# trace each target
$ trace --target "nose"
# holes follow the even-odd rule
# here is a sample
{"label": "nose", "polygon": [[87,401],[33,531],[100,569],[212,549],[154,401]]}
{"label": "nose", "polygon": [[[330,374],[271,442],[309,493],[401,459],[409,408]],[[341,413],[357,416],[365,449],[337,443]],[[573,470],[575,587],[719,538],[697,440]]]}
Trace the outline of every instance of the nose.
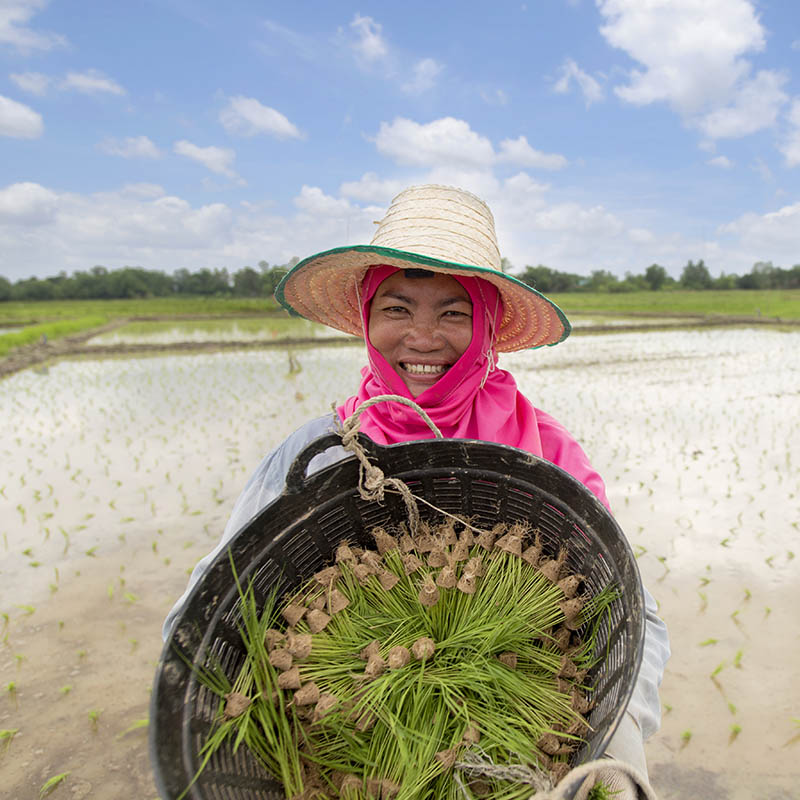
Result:
{"label": "nose", "polygon": [[441,345],[441,333],[435,319],[426,315],[415,315],[411,321],[405,337],[405,344],[412,349],[422,352],[428,352],[438,349]]}

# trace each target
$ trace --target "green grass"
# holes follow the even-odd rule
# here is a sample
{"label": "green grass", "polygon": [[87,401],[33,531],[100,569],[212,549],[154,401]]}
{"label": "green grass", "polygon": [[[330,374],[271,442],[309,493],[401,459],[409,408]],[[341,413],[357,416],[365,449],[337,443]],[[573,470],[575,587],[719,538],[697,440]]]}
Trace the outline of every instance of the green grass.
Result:
{"label": "green grass", "polygon": [[[107,316],[95,315],[93,316],[83,316],[72,319],[63,319],[53,322],[31,325],[26,327],[22,330],[0,336],[0,357],[4,356],[18,348],[39,341],[44,334],[49,339],[56,339],[99,327],[108,321]],[[2,304],[0,304],[0,313],[2,313]]]}
{"label": "green grass", "polygon": [[673,291],[618,293],[577,293],[555,294],[548,296],[568,314],[578,312],[635,313],[726,315],[757,316],[759,311],[763,317],[800,320],[800,290],[776,290],[756,291],[742,290],[720,291],[691,291],[677,290]]}
{"label": "green grass", "polygon": [[21,302],[0,302],[0,324],[27,324],[48,322],[99,315],[109,319],[144,316],[213,314],[226,315],[253,314],[279,308],[272,298],[201,297],[178,296],[159,298],[99,300],[65,300]]}

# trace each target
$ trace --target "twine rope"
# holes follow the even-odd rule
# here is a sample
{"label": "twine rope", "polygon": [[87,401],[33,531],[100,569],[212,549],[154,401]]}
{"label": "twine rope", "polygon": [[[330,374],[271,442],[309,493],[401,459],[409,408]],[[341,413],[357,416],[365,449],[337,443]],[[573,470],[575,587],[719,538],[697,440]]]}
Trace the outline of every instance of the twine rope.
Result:
{"label": "twine rope", "polygon": [[459,773],[463,773],[467,779],[482,776],[530,785],[534,793],[527,800],[572,800],[579,788],[584,788],[584,782],[601,771],[619,772],[630,778],[636,788],[636,800],[658,800],[646,777],[634,767],[626,762],[607,758],[602,758],[584,763],[571,769],[563,779],[554,787],[548,775],[537,769],[518,764],[496,765],[480,747],[464,752],[462,760],[455,763],[453,777],[467,800],[473,796],[467,789]]}
{"label": "twine rope", "polygon": [[[360,475],[358,488],[360,497],[364,500],[382,502],[386,491],[398,493],[402,496],[407,508],[411,535],[416,535],[420,521],[418,501],[442,515],[455,520],[477,534],[486,533],[484,529],[474,526],[462,517],[444,510],[419,495],[414,494],[404,482],[396,478],[386,478],[382,470],[370,462],[363,447],[357,440],[360,424],[360,415],[368,408],[381,402],[397,402],[410,408],[418,413],[438,439],[444,438],[441,432],[425,411],[413,401],[401,395],[377,395],[361,403],[350,416],[340,424],[339,429],[343,448],[354,454],[359,461],[359,471]],[[337,406],[333,403],[334,412]]]}
{"label": "twine rope", "polygon": [[358,488],[360,497],[366,501],[382,502],[386,490],[394,490],[402,496],[406,506],[411,534],[416,535],[421,520],[415,496],[404,482],[398,478],[386,477],[381,468],[370,462],[364,448],[357,440],[360,424],[360,416],[368,408],[381,402],[396,402],[406,406],[417,412],[434,434],[435,438],[443,438],[442,433],[424,410],[412,400],[398,395],[377,395],[360,404],[351,416],[342,422],[340,432],[344,449],[353,453],[359,461],[359,483]]}

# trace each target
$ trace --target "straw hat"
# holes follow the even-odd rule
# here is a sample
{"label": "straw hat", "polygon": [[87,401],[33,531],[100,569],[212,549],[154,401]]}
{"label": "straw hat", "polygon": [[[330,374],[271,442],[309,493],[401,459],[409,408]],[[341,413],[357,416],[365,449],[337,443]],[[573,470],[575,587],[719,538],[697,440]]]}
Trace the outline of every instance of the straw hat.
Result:
{"label": "straw hat", "polygon": [[400,268],[421,268],[448,274],[479,277],[494,284],[499,290],[504,309],[496,340],[497,351],[507,352],[557,343],[568,337],[571,327],[563,312],[552,302],[528,285],[500,270],[501,256],[497,245],[493,217],[487,205],[474,195],[458,188],[434,185],[409,187],[395,197],[369,245],[357,245],[324,251],[301,261],[285,275],[274,293],[277,299],[289,312],[354,335],[363,336],[359,299],[360,286],[368,267],[387,264]]}

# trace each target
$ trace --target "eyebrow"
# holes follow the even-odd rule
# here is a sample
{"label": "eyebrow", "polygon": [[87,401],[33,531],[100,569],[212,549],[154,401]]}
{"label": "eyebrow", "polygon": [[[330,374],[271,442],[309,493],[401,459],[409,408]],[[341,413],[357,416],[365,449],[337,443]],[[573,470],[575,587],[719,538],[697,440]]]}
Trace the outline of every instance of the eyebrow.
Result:
{"label": "eyebrow", "polygon": [[[379,299],[392,298],[411,305],[416,305],[416,301],[409,297],[397,291],[389,290],[379,295]],[[472,304],[470,300],[462,297],[452,296],[441,301],[436,307],[445,307],[459,303],[464,303],[472,307]]]}

